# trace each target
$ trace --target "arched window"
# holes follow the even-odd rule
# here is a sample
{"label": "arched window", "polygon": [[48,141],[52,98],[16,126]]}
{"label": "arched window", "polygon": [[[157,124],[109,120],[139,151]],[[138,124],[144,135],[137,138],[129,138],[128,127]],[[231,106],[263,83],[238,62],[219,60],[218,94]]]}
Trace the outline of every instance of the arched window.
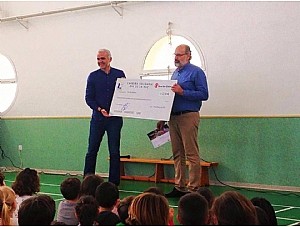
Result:
{"label": "arched window", "polygon": [[0,55],[0,115],[3,115],[12,105],[14,101],[16,96],[17,86],[16,71],[14,66],[12,62],[5,56],[1,54]]}
{"label": "arched window", "polygon": [[185,44],[189,45],[192,53],[191,63],[200,67],[205,71],[206,69],[204,58],[202,52],[198,46],[182,36],[170,35],[172,36],[166,36],[157,41],[151,48],[147,54],[144,63],[143,70],[140,76],[141,79],[167,80],[170,79],[172,74],[176,68],[174,64],[174,53],[177,46],[181,44]]}

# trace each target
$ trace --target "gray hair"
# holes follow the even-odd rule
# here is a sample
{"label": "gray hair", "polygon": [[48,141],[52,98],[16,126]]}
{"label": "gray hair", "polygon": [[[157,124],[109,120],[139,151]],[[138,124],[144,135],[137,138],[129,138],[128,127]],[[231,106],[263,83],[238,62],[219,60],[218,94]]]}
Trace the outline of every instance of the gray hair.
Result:
{"label": "gray hair", "polygon": [[107,53],[109,59],[110,57],[111,59],[111,52],[107,49],[100,49],[99,48],[98,53],[100,52],[104,52]]}

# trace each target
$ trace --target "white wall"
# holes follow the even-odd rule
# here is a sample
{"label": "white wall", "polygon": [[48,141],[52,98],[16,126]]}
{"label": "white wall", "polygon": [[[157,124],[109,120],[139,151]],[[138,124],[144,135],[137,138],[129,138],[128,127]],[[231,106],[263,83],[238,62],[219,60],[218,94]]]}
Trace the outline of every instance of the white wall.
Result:
{"label": "white wall", "polygon": [[[0,52],[13,59],[18,75],[18,92],[15,104],[5,116],[89,116],[91,111],[84,102],[86,79],[89,73],[97,68],[96,57],[98,48],[109,48],[113,56],[112,66],[123,69],[128,78],[137,78],[142,67],[144,58],[151,46],[166,34],[167,25],[170,20],[173,24],[173,33],[189,37],[199,44],[204,53],[207,66],[207,75],[210,92],[210,100],[203,104],[202,115],[295,115],[300,113],[300,76],[300,2],[184,2],[129,2],[124,4],[123,17],[119,16],[111,6],[80,11],[33,18],[29,19],[28,31],[16,21],[0,23]],[[11,2],[0,2],[2,18],[4,13],[8,16],[14,16],[96,3],[97,2],[42,2]]]}

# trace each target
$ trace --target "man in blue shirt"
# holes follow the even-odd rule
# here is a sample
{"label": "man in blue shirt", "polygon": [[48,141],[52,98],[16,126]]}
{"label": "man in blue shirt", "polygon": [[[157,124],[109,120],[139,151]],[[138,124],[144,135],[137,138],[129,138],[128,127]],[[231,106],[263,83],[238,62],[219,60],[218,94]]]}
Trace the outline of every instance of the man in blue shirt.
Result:
{"label": "man in blue shirt", "polygon": [[87,80],[86,92],[85,99],[87,104],[93,111],[90,123],[90,129],[88,150],[85,157],[84,176],[88,174],[94,174],[95,172],[97,156],[103,136],[107,132],[109,155],[110,155],[109,172],[109,182],[111,182],[118,186],[120,182],[120,149],[121,129],[123,125],[123,121],[122,117],[110,116],[109,112],[114,92],[116,81],[119,78],[125,78],[125,75],[123,71],[110,66],[112,59],[110,51],[106,49],[99,49],[97,56],[97,61],[100,68],[90,74]]}
{"label": "man in blue shirt", "polygon": [[[169,122],[172,151],[174,160],[175,176],[175,186],[172,192],[166,194],[166,197],[180,197],[189,192],[193,191],[197,191],[200,186],[200,160],[198,142],[198,130],[200,119],[199,112],[203,101],[207,100],[209,95],[206,77],[202,69],[190,63],[191,57],[191,51],[189,46],[182,44],[175,49],[175,59],[174,63],[177,68],[174,72],[171,79],[177,80],[177,83],[173,85],[171,89],[175,94],[173,105]],[[186,159],[190,162],[189,171],[189,181],[187,185],[186,184],[185,172],[186,168]],[[164,122],[160,121],[157,125],[158,129],[162,128]]]}

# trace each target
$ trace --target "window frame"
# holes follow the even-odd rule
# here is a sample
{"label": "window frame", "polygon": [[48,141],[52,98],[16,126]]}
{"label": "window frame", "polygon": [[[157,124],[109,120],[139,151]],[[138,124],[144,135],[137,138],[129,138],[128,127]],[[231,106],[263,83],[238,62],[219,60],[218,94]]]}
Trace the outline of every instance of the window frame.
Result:
{"label": "window frame", "polygon": [[[6,55],[2,53],[0,53],[0,62],[5,63],[5,66],[10,67],[10,69],[6,71],[10,72],[9,71],[14,75],[12,77],[8,76],[5,79],[5,75],[0,77],[0,87],[5,87],[1,85],[6,85],[10,86],[11,85],[15,85],[14,88],[10,89],[9,93],[6,93],[7,91],[2,92],[5,93],[0,95],[6,98],[0,99],[0,116],[1,116],[5,114],[11,109],[15,102],[17,96],[18,88],[18,80],[16,68],[13,61]],[[0,66],[0,75],[2,75],[2,69]],[[9,99],[6,103],[3,99]],[[4,71],[3,75],[5,73],[5,69]]]}
{"label": "window frame", "polygon": [[[196,51],[197,56],[200,60],[200,64],[194,64],[198,66],[206,73],[207,70],[206,63],[203,52],[199,45],[191,38],[187,36],[183,35],[174,34],[169,36],[167,35],[160,38],[159,40],[155,41],[149,49],[144,59],[140,75],[140,79],[152,79],[154,78],[159,80],[161,78],[159,78],[161,75],[162,79],[165,79],[170,80],[172,75],[176,68],[175,66],[171,68],[172,67],[167,67],[163,69],[149,69],[145,70],[145,64],[147,60],[147,56],[148,58],[151,51],[153,47],[154,48],[157,43],[164,39],[170,40],[170,43],[172,43],[172,37],[174,38],[173,39],[178,37],[185,40],[186,41],[181,43],[189,45],[192,51],[192,58],[191,63],[193,63],[193,57],[195,56],[194,52]],[[173,47],[174,51],[177,45]]]}

